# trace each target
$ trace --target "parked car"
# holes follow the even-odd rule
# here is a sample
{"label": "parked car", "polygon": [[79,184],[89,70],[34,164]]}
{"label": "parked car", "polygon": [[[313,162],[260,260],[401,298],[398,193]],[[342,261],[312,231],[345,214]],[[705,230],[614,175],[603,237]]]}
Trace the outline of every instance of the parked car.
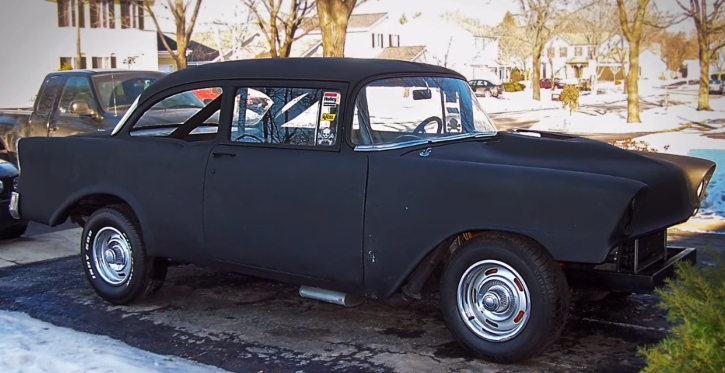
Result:
{"label": "parked car", "polygon": [[[551,89],[552,87],[552,80],[548,78],[544,79],[540,79],[540,88],[543,89]],[[554,80],[554,85],[556,89],[563,89],[565,85],[560,79],[556,78]]]}
{"label": "parked car", "polygon": [[476,96],[491,97],[498,97],[503,95],[504,90],[502,84],[495,84],[488,80],[484,79],[477,79],[475,80],[471,80],[469,83],[474,92]]}
{"label": "parked car", "polygon": [[199,89],[194,91],[194,94],[201,100],[206,104],[207,104],[217,97],[221,94],[221,89],[219,88],[214,88],[212,89]]}
{"label": "parked car", "polygon": [[0,160],[0,207],[2,210],[0,213],[0,239],[7,239],[19,237],[25,233],[28,227],[28,222],[25,220],[19,220],[10,215],[9,208],[13,191],[15,191],[19,173],[17,168],[12,164],[4,160]]}
{"label": "parked car", "polygon": [[709,82],[709,93],[724,94],[725,88],[724,84],[723,86],[723,81],[715,79],[711,79]]}
{"label": "parked car", "polygon": [[[125,305],[161,289],[170,260],[228,269],[242,273],[301,285],[300,296],[352,307],[367,299],[404,304],[421,298],[421,289],[437,268],[441,269],[440,303],[444,320],[456,340],[480,358],[501,363],[521,362],[542,353],[559,337],[568,316],[571,289],[597,289],[625,293],[648,293],[672,276],[675,263],[696,260],[696,249],[667,246],[667,228],[682,223],[697,213],[716,164],[700,158],[625,150],[600,141],[541,131],[498,132],[463,75],[443,67],[395,60],[333,58],[241,59],[172,72],[143,91],[113,131],[58,138],[22,138],[19,142],[20,178],[10,209],[13,216],[54,227],[69,219],[83,227],[80,248],[86,279],[98,295],[110,303]],[[199,87],[222,88],[223,93],[207,105],[191,108],[165,104]],[[461,125],[453,130],[447,125],[452,106]],[[262,97],[269,105],[246,105],[248,96]]]}
{"label": "parked car", "polygon": [[157,71],[123,70],[72,70],[48,73],[38,91],[33,107],[16,109],[0,109],[0,146],[4,152],[4,159],[17,165],[16,144],[20,137],[63,137],[81,133],[94,132],[112,129],[140,93],[152,83],[167,73]]}

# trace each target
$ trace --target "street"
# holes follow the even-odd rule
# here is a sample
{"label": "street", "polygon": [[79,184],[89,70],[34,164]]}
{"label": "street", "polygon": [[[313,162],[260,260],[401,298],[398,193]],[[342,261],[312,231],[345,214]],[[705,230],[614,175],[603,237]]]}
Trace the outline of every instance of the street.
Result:
{"label": "street", "polygon": [[[373,372],[432,372],[455,371],[516,372],[637,372],[643,365],[643,360],[635,354],[638,346],[657,342],[666,335],[668,328],[663,312],[656,307],[657,296],[642,295],[572,303],[570,319],[559,341],[546,353],[524,364],[500,366],[471,358],[451,337],[442,320],[434,281],[428,284],[423,300],[405,309],[394,308],[377,302],[369,301],[356,308],[348,308],[301,298],[296,286],[216,270],[184,265],[170,268],[166,283],[158,293],[129,307],[114,306],[101,300],[86,283],[77,253],[62,258],[0,269],[0,309],[24,312],[37,319],[88,333],[105,335],[136,347],[156,353],[181,357],[235,372],[321,372],[338,371]],[[670,244],[713,248],[720,253],[725,253],[722,236],[671,231]],[[77,228],[53,249],[72,253],[78,245],[70,239],[81,234]],[[2,251],[13,245],[31,250],[36,247],[31,237],[3,244]],[[707,254],[700,249],[700,265],[712,264]]]}

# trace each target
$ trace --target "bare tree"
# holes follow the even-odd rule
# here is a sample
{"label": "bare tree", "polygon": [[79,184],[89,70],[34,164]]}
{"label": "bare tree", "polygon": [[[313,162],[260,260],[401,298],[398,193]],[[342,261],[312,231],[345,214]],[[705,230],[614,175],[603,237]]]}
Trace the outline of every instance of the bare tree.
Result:
{"label": "bare tree", "polygon": [[524,24],[527,25],[526,34],[531,53],[533,73],[532,79],[533,93],[533,99],[540,100],[540,74],[541,56],[546,43],[567,23],[568,19],[591,4],[586,4],[579,6],[577,0],[519,0],[519,5],[520,11],[524,18]]}
{"label": "bare tree", "polygon": [[[620,23],[621,34],[628,43],[628,70],[625,76],[625,91],[627,95],[628,108],[627,123],[641,123],[640,116],[638,86],[640,64],[639,58],[642,46],[646,45],[645,35],[652,38],[660,31],[678,22],[677,19],[659,11],[651,0],[617,0],[617,6]],[[649,27],[652,31],[647,33]]]}
{"label": "bare tree", "polygon": [[518,23],[511,13],[507,12],[501,24],[496,27],[495,33],[500,35],[499,44],[499,59],[506,63],[513,63],[523,70],[526,70],[526,61],[530,56],[530,49],[526,37],[526,31],[524,27]]}
{"label": "bare tree", "polygon": [[[189,45],[202,0],[166,0],[166,4],[161,4],[165,9],[171,12],[175,25],[176,46],[177,44],[176,52],[170,47],[159,25],[156,14],[153,9],[154,1],[146,1],[143,2],[145,11],[148,13],[155,25],[158,34],[165,48],[174,60],[178,70],[187,68],[187,57],[186,53]],[[187,23],[187,11],[191,1],[195,4],[189,21]]]}
{"label": "bare tree", "polygon": [[283,0],[243,0],[254,16],[257,24],[259,28],[265,36],[269,49],[269,55],[273,58],[277,58],[281,57],[285,58],[290,56],[293,43],[308,33],[310,30],[303,30],[301,26],[303,22],[314,10],[314,5],[313,0],[289,0],[289,8],[287,8],[287,13],[283,13]]}
{"label": "bare tree", "polygon": [[616,34],[619,30],[619,21],[616,15],[616,9],[613,2],[609,1],[593,1],[591,6],[583,10],[577,19],[577,23],[581,30],[583,37],[591,48],[587,57],[589,60],[594,61],[593,72],[592,94],[596,95],[597,91],[598,81],[601,77],[605,69],[600,69],[600,65],[607,54],[607,52],[613,50],[616,46],[617,39]]}
{"label": "bare tree", "polygon": [[225,55],[229,55],[229,60],[237,60],[242,58],[244,51],[248,48],[246,44],[251,35],[251,26],[254,17],[251,11],[241,11],[236,7],[233,12],[233,16],[230,21],[223,21],[219,20],[212,22],[213,27],[212,35],[214,43],[217,47],[221,61],[226,60]]}
{"label": "bare tree", "polygon": [[696,58],[698,54],[696,37],[694,38],[688,38],[682,31],[677,33],[665,33],[661,39],[663,57],[666,59],[667,68],[670,70],[675,71],[679,70],[683,64],[684,60],[691,58]]}
{"label": "bare tree", "polygon": [[725,4],[725,0],[714,0],[711,7],[708,7],[708,0],[689,0],[689,6],[684,5],[682,0],[677,0],[677,4],[681,7],[686,17],[693,20],[697,32],[698,54],[700,63],[700,81],[697,110],[713,111],[709,104],[709,72],[712,59],[716,57],[716,53],[725,46],[725,37],[714,41],[714,36],[722,34],[725,29],[725,9],[722,8]]}

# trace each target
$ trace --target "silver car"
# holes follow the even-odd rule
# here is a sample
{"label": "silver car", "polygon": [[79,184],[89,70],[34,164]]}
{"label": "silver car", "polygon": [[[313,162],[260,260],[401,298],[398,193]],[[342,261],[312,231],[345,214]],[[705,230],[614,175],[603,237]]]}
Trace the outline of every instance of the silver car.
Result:
{"label": "silver car", "polygon": [[724,94],[725,85],[724,85],[722,80],[715,79],[711,79],[709,82],[709,92],[712,93]]}

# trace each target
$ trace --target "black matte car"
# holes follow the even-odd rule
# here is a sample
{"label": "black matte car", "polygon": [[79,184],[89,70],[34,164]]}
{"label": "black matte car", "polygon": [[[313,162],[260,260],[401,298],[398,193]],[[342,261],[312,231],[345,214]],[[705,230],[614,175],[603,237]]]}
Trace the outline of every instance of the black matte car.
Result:
{"label": "black matte car", "polygon": [[[247,59],[211,64],[175,72],[156,81],[139,96],[114,130],[59,138],[24,138],[19,141],[20,179],[11,210],[14,216],[54,227],[69,219],[83,227],[80,251],[86,278],[100,297],[114,304],[127,304],[161,289],[170,260],[220,268],[300,285],[301,296],[353,307],[366,299],[403,305],[420,299],[422,286],[440,272],[440,303],[444,319],[455,339],[480,358],[501,363],[521,362],[543,352],[557,339],[567,320],[571,289],[598,289],[616,293],[648,293],[672,276],[675,263],[696,260],[696,250],[667,246],[667,228],[688,220],[699,208],[716,164],[699,158],[625,150],[600,141],[554,133],[532,131],[498,132],[463,75],[444,67],[394,60],[330,58]],[[223,93],[209,103],[190,100],[172,105],[191,90],[221,87]]]}

